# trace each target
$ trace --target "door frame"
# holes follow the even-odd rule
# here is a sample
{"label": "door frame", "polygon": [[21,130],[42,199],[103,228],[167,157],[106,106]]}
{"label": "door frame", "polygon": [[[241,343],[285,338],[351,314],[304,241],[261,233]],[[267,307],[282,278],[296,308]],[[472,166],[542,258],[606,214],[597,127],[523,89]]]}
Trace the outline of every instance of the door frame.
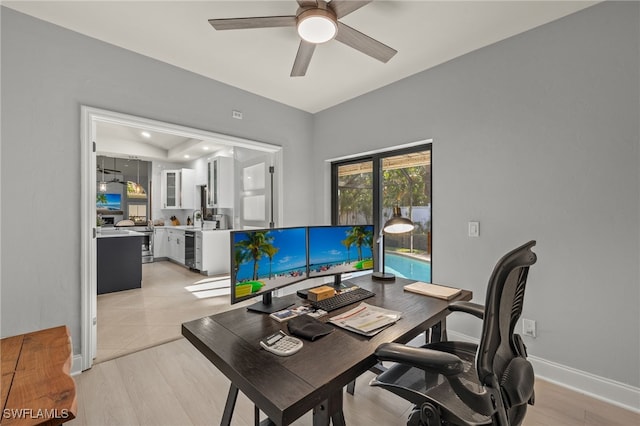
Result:
{"label": "door frame", "polygon": [[[381,160],[386,157],[400,155],[419,151],[426,149],[430,150],[433,159],[433,145],[434,140],[432,138],[390,147],[326,160],[330,169],[330,212],[331,222],[334,226],[338,224],[338,196],[337,192],[338,178],[337,170],[339,166],[354,163],[372,161],[373,170],[379,170],[381,173],[373,173],[372,186],[373,193],[372,200],[374,205],[373,214],[374,235],[381,235],[381,229],[382,199]],[[380,261],[380,257],[384,255],[379,239],[376,243],[377,247],[374,251],[374,264],[377,269]],[[433,199],[433,176],[431,178],[431,199]],[[433,220],[433,210],[432,212],[432,222]]]}
{"label": "door frame", "polygon": [[[221,144],[233,147],[241,147],[273,154],[278,169],[282,170],[282,146],[198,129],[93,107],[81,104],[81,207],[80,235],[81,267],[81,309],[80,318],[81,332],[80,339],[82,371],[92,367],[97,347],[96,329],[97,325],[97,270],[96,213],[96,124],[100,122],[136,127],[151,131],[182,136],[187,138],[211,140]],[[281,193],[283,186],[282,173],[277,173],[275,177],[278,194],[276,201],[277,216],[282,221],[284,209]]]}

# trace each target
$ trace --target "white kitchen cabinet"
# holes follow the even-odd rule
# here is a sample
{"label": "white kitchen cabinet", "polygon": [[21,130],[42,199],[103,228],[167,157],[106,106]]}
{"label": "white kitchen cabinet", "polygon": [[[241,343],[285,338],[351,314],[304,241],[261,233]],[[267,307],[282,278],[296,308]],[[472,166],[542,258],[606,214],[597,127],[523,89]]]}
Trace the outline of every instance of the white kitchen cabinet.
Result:
{"label": "white kitchen cabinet", "polygon": [[155,259],[164,258],[168,257],[168,234],[166,228],[154,228],[153,254]]}
{"label": "white kitchen cabinet", "polygon": [[197,232],[201,235],[202,240],[199,253],[196,246],[196,262],[198,262],[198,255],[200,259],[201,268],[196,267],[203,273],[209,275],[229,274],[230,270],[230,230],[212,230],[208,231]]}
{"label": "white kitchen cabinet", "polygon": [[172,260],[183,265],[185,264],[185,258],[184,235],[184,230],[174,229],[167,229],[168,239],[168,257]]}
{"label": "white kitchen cabinet", "polygon": [[162,172],[161,195],[162,209],[195,209],[195,171],[191,169],[180,169],[176,170],[166,170]]}
{"label": "white kitchen cabinet", "polygon": [[207,207],[214,208],[234,208],[234,159],[229,157],[214,157],[208,164],[208,180]]}

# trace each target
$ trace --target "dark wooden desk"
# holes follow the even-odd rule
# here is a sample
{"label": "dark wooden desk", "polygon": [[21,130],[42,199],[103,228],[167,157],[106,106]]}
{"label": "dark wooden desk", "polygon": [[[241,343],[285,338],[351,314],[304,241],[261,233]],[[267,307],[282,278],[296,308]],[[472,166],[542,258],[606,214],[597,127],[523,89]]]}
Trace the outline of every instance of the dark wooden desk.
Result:
{"label": "dark wooden desk", "polygon": [[[344,387],[360,375],[376,365],[375,349],[383,342],[396,342],[405,343],[431,327],[440,325],[449,313],[447,301],[403,291],[403,286],[414,281],[397,278],[395,282],[372,281],[369,275],[348,280],[375,292],[376,296],[365,300],[370,304],[403,312],[403,317],[397,323],[371,338],[366,337],[340,329],[314,342],[304,341],[304,347],[297,353],[289,357],[279,357],[261,349],[259,343],[260,339],[281,329],[286,330],[286,322],[280,323],[263,314],[254,313],[242,308],[195,320],[182,325],[182,334],[224,374],[229,378],[232,384],[221,424],[229,425],[238,388],[277,425],[287,425],[309,411],[314,409],[314,424],[329,424],[329,419],[333,420],[334,425],[344,424],[342,413],[342,392]],[[464,290],[455,300],[471,300],[471,293]],[[285,296],[298,305],[301,300],[295,295]],[[333,316],[354,307],[349,306],[329,314]]]}

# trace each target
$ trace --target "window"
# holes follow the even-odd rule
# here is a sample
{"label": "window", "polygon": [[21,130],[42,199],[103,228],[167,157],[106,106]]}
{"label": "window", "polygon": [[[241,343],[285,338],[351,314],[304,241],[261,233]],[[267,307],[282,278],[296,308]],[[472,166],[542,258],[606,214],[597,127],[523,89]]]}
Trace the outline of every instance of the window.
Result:
{"label": "window", "polygon": [[[431,283],[431,145],[427,144],[407,149],[382,153],[332,164],[332,222],[337,225],[374,223],[376,236],[385,222],[391,217],[394,206],[400,206],[403,216],[408,217],[413,221],[416,227],[411,233],[385,236],[384,241],[385,270],[398,276]],[[376,258],[378,266],[379,249]]]}

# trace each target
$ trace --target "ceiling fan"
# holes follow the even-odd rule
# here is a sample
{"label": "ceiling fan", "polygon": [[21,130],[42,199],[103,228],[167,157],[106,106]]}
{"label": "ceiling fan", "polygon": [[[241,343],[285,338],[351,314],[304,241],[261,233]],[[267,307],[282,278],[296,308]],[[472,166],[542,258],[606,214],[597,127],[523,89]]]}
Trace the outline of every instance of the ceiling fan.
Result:
{"label": "ceiling fan", "polygon": [[315,49],[316,45],[334,39],[351,47],[384,63],[388,62],[398,51],[374,39],[339,21],[339,19],[359,9],[372,1],[344,0],[296,0],[299,6],[296,15],[214,19],[210,19],[209,23],[217,30],[245,29],[283,27],[296,27],[301,40],[291,73],[292,77],[305,75]]}
{"label": "ceiling fan", "polygon": [[[106,191],[106,183],[118,183],[124,185],[127,183],[120,179],[118,175],[123,176],[121,170],[116,169],[116,158],[113,158],[113,169],[104,167],[104,156],[102,159],[102,165],[96,164],[97,172],[102,173],[101,188],[103,183]],[[105,174],[110,175],[114,175],[112,179],[108,181],[105,181],[104,176]]]}

